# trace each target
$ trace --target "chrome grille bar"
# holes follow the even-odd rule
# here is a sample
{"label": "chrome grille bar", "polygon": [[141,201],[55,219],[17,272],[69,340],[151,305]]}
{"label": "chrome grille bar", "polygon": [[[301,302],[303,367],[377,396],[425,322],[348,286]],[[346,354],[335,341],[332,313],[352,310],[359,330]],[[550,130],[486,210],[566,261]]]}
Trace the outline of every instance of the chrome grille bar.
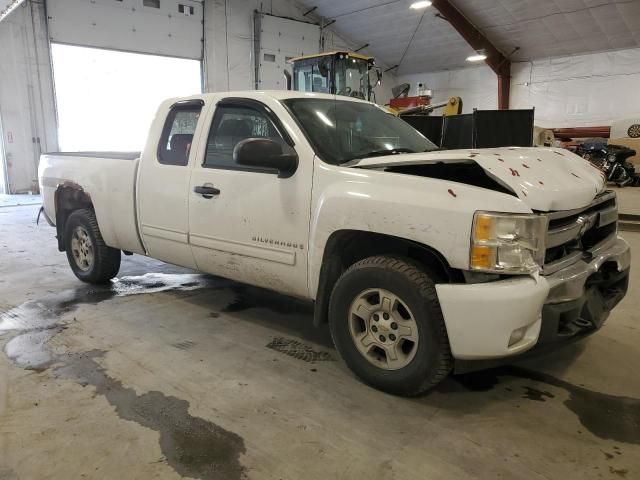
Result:
{"label": "chrome grille bar", "polygon": [[[546,275],[555,272],[576,262],[594,247],[587,245],[595,241],[599,244],[605,243],[615,237],[617,229],[609,227],[605,228],[618,221],[618,210],[615,192],[607,191],[597,197],[591,204],[584,208],[567,211],[554,212],[547,214],[549,221],[549,228],[546,240],[547,253],[553,252],[550,256],[555,258],[546,262],[541,272]],[[589,236],[585,237],[588,232]]]}

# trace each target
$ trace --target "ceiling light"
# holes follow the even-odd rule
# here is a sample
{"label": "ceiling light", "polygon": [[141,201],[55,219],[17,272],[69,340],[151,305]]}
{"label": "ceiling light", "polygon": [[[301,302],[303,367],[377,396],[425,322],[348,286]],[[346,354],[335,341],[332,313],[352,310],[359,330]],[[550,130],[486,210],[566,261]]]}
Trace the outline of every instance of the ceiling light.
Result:
{"label": "ceiling light", "polygon": [[411,9],[422,9],[428,7],[432,5],[432,3],[431,1],[423,0],[425,1],[420,1],[412,3],[410,6]]}
{"label": "ceiling light", "polygon": [[487,55],[482,51],[478,51],[476,54],[468,56],[465,61],[473,62],[477,62],[482,61],[487,59]]}

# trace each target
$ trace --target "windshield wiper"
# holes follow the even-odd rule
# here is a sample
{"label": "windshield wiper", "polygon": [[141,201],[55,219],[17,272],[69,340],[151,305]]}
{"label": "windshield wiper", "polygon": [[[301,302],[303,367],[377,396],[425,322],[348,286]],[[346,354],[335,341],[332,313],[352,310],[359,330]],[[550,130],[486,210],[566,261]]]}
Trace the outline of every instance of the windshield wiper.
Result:
{"label": "windshield wiper", "polygon": [[377,150],[365,153],[350,158],[342,164],[365,158],[381,156],[394,155],[404,153],[417,153],[413,150],[408,148],[396,148],[392,149]]}

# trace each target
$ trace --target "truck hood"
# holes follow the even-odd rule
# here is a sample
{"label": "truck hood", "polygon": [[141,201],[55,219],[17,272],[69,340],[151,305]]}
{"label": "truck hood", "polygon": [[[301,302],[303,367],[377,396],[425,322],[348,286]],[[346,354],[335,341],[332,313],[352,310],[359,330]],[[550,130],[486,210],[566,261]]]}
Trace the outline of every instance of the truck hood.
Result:
{"label": "truck hood", "polygon": [[[536,148],[510,147],[506,148],[459,150],[454,150],[392,155],[362,159],[355,163],[351,163],[350,167],[392,170],[396,167],[402,167],[402,173],[414,174],[409,166],[441,165],[465,163],[474,163],[480,166],[488,177],[519,198],[533,210],[540,211],[568,210],[582,208],[590,204],[598,193],[604,190],[606,182],[601,171],[582,158],[566,150],[557,148]],[[471,183],[450,177],[443,181],[466,183]],[[416,175],[429,176],[423,167],[421,173],[417,173],[420,169],[416,168]]]}

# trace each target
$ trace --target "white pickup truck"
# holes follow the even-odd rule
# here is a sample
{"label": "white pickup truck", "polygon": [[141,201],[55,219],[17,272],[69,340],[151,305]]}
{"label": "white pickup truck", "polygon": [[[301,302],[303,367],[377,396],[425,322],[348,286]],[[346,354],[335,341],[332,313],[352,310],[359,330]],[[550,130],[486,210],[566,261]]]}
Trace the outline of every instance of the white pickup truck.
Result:
{"label": "white pickup truck", "polygon": [[251,91],[200,95],[165,101],[159,108],[142,153],[115,154],[95,152],[43,154],[39,174],[46,218],[57,230],[58,243],[79,280],[104,283],[118,274],[121,253],[142,255],[314,301],[316,325],[328,321],[337,350],[356,375],[378,389],[405,395],[417,395],[441,381],[451,370],[464,371],[541,346],[576,339],[598,329],[627,291],[630,260],[630,246],[618,236],[616,194],[605,190],[603,175],[582,158],[562,149],[524,148],[441,151],[406,123],[376,105],[360,100],[312,93]]}

